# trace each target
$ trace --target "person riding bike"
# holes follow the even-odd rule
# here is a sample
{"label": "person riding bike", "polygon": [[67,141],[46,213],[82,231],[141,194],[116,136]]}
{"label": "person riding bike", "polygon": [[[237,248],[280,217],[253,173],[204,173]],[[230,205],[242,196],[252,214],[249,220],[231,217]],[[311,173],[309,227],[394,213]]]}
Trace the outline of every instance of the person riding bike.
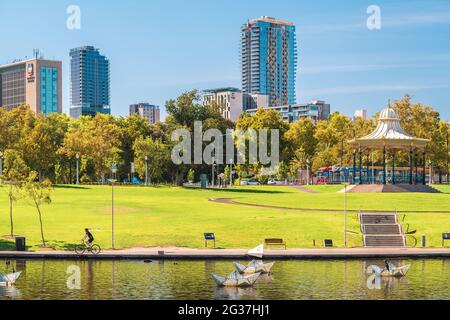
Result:
{"label": "person riding bike", "polygon": [[92,247],[93,241],[94,243],[94,238],[91,232],[86,227],[85,231],[85,235],[82,240],[88,247]]}

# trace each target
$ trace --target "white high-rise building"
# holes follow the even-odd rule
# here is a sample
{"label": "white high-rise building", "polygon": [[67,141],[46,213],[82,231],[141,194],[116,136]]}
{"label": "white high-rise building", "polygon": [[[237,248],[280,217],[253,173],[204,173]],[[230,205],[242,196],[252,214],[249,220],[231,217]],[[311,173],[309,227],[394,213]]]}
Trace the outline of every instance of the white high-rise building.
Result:
{"label": "white high-rise building", "polygon": [[364,120],[367,120],[367,110],[365,109],[359,109],[355,111],[354,115],[354,119],[361,118]]}

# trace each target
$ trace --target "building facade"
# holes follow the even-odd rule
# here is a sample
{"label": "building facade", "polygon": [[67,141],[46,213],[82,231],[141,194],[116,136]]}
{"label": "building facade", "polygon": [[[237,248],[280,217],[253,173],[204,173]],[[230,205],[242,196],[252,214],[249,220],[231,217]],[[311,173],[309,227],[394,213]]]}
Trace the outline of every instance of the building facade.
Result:
{"label": "building facade", "polygon": [[360,110],[356,110],[354,114],[354,120],[356,120],[358,118],[362,118],[363,120],[367,120],[367,114],[368,114],[366,109],[358,109]]}
{"label": "building facade", "polygon": [[139,104],[134,104],[130,105],[130,116],[135,114],[142,118],[146,119],[150,125],[160,121],[160,110],[159,106],[148,104],[150,103],[137,103]]}
{"label": "building facade", "polygon": [[62,113],[62,63],[59,61],[55,61],[35,58],[0,66],[0,106],[10,110],[20,105],[29,105],[30,109],[36,113],[45,114],[58,113]]}
{"label": "building facade", "polygon": [[203,105],[210,105],[214,102],[221,109],[223,117],[234,122],[236,122],[242,112],[248,109],[259,108],[267,108],[269,97],[265,95],[253,94],[246,94],[237,88],[230,87],[226,88],[221,88],[205,90],[203,92]]}
{"label": "building facade", "polygon": [[[330,104],[325,103],[324,101],[317,100],[310,103],[304,104],[298,104],[283,106],[274,107],[270,107],[267,109],[275,110],[279,112],[282,119],[289,123],[295,122],[299,120],[304,118],[308,118],[315,121],[327,120],[330,115]],[[257,109],[250,109],[246,111],[246,112],[252,115],[256,113]]]}
{"label": "building facade", "polygon": [[269,96],[269,106],[272,107],[286,105],[294,105],[296,102],[295,85],[296,81],[297,57],[297,47],[295,29],[293,23],[282,20],[264,16],[258,19],[251,20],[241,28],[241,57],[242,89],[244,94],[259,94]]}
{"label": "building facade", "polygon": [[71,64],[71,104],[70,113],[72,117],[77,118],[81,116],[94,116],[98,113],[111,114],[110,105],[110,64],[108,59],[99,53],[99,50],[91,46],[85,46],[70,50]]}
{"label": "building facade", "polygon": [[228,87],[230,88],[222,88],[203,90],[203,103],[205,106],[215,103],[221,110],[223,117],[232,121],[235,122],[243,111],[243,98],[242,91],[236,88]]}

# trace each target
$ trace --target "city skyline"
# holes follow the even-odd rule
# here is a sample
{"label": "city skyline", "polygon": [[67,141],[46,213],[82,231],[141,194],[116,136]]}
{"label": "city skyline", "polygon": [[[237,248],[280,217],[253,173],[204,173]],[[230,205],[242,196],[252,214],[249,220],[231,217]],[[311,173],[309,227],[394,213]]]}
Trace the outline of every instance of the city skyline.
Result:
{"label": "city skyline", "polygon": [[[189,5],[178,1],[173,2],[179,10],[175,12],[166,9],[168,5],[154,0],[151,4],[133,0],[125,5],[116,3],[77,1],[81,11],[81,30],[66,29],[68,0],[42,10],[42,6],[29,1],[15,2],[7,0],[0,3],[0,27],[5,30],[20,14],[25,20],[37,12],[49,23],[33,30],[14,29],[6,34],[4,41],[12,45],[0,53],[0,63],[4,64],[18,58],[30,57],[33,48],[40,48],[47,58],[63,61],[63,111],[69,113],[70,100],[69,81],[69,49],[92,44],[111,60],[111,108],[114,115],[127,115],[130,103],[145,101],[161,106],[161,119],[165,117],[164,102],[188,90],[227,86],[240,87],[240,64],[239,60],[240,28],[247,20],[266,15],[290,21],[296,25],[299,50],[296,93],[298,104],[318,99],[328,101],[334,109],[351,117],[356,109],[367,109],[370,116],[386,105],[388,99],[398,99],[407,93],[414,94],[414,100],[431,105],[439,111],[444,119],[450,120],[450,102],[448,90],[450,79],[450,45],[445,40],[450,27],[450,5],[444,1],[429,1],[425,4],[418,1],[378,1],[382,14],[382,30],[368,30],[365,24],[369,16],[366,11],[370,3],[336,4],[330,1],[312,4],[283,1],[275,7],[268,1],[249,1],[236,10],[222,5],[222,1],[213,2],[195,1]],[[212,12],[219,7],[223,8],[222,16],[209,16],[196,11],[200,7]],[[103,5],[105,12],[99,10]]]}

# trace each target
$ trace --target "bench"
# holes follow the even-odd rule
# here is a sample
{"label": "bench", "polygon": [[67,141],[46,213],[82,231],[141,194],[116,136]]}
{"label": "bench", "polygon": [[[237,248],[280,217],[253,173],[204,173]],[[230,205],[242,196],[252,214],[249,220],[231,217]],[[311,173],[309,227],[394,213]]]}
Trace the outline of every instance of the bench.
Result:
{"label": "bench", "polygon": [[264,242],[265,246],[284,246],[285,251],[287,248],[287,246],[283,239],[273,238],[269,238],[271,239],[265,239]]}
{"label": "bench", "polygon": [[329,248],[329,247],[333,247],[333,241],[329,239],[325,239],[324,242],[324,247]]}

